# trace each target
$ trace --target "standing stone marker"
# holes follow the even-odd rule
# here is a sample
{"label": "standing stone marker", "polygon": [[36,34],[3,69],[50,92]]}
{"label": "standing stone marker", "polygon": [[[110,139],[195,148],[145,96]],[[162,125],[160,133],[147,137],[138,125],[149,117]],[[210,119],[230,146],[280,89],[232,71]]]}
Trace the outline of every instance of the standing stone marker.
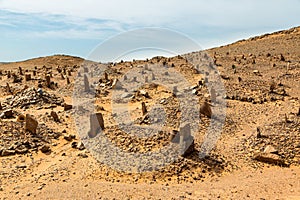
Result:
{"label": "standing stone marker", "polygon": [[88,92],[90,91],[90,88],[88,78],[86,74],[84,74],[84,86],[85,90],[83,91]]}
{"label": "standing stone marker", "polygon": [[25,130],[27,130],[34,134],[36,134],[36,130],[38,126],[38,123],[36,119],[33,119],[35,118],[31,115],[27,114],[26,116],[25,123]]}
{"label": "standing stone marker", "polygon": [[147,110],[145,102],[142,102],[142,114],[145,115],[146,115],[147,111]]}
{"label": "standing stone marker", "polygon": [[90,116],[90,132],[89,130],[88,134],[90,138],[96,137],[97,133],[98,133],[99,129],[104,130],[105,126],[104,128],[104,121],[102,113],[96,113],[91,115]]}

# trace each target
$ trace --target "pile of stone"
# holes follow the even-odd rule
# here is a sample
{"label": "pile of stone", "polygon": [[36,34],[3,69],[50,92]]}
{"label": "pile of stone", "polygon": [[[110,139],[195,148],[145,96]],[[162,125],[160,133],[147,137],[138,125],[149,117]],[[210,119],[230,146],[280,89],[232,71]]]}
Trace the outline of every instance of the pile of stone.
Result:
{"label": "pile of stone", "polygon": [[27,107],[30,105],[34,105],[36,104],[40,106],[47,104],[62,105],[63,101],[64,102],[63,98],[57,97],[56,95],[47,93],[48,92],[44,91],[40,88],[39,89],[33,88],[28,88],[19,93],[18,93],[11,97],[7,98],[5,102],[3,102],[11,107],[18,107],[22,108]]}
{"label": "pile of stone", "polygon": [[58,139],[61,134],[53,131],[53,130],[42,124],[38,124],[34,117],[30,115],[26,115],[23,120],[24,121],[19,120],[19,122],[0,122],[0,156],[8,156],[18,154],[25,154],[31,152],[35,152],[40,151],[44,153],[51,152],[52,139]]}
{"label": "pile of stone", "polygon": [[273,123],[272,124],[257,128],[257,132],[248,138],[245,139],[242,145],[247,147],[247,152],[253,155],[254,160],[265,163],[273,164],[283,166],[296,165],[300,165],[300,127],[299,125],[300,121],[300,117],[295,114],[294,115],[290,115],[288,119],[283,119],[282,121]]}

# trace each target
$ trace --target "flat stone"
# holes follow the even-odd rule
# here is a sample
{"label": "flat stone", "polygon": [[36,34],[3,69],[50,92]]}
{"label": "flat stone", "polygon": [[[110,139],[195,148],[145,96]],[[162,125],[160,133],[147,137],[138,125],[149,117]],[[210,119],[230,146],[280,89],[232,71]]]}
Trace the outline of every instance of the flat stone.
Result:
{"label": "flat stone", "polygon": [[268,153],[277,154],[278,152],[277,148],[276,150],[272,145],[267,145],[265,149],[264,148],[264,153]]}
{"label": "flat stone", "polygon": [[284,161],[280,156],[275,154],[269,153],[268,153],[261,152],[254,155],[254,159],[261,162],[272,164],[283,166],[286,166],[287,165]]}
{"label": "flat stone", "polygon": [[5,118],[9,118],[13,117],[13,111],[10,109],[6,110],[3,112]]}
{"label": "flat stone", "polygon": [[6,149],[2,150],[1,156],[2,155],[3,156],[7,156],[14,155],[15,154],[15,150],[9,150]]}

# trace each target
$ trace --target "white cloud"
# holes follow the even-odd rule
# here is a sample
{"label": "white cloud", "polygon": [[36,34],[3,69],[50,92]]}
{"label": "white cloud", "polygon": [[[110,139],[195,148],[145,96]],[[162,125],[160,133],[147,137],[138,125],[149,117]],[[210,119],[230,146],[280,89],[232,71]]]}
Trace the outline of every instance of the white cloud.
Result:
{"label": "white cloud", "polygon": [[292,0],[288,1],[278,0],[267,0],[263,1],[257,0],[248,1],[242,0],[230,0],[226,1],[216,0],[191,0],[187,1],[177,0],[125,0],[112,0],[108,1],[98,0],[38,0],[2,0],[0,3],[0,9],[5,9],[13,11],[28,13],[40,13],[55,14],[85,18],[107,19],[124,23],[143,25],[147,26],[156,25],[164,25],[172,23],[176,24],[179,23],[194,24],[196,25],[203,24],[219,26],[257,26],[266,24],[271,25],[280,23],[299,22],[298,14],[300,10],[300,4],[299,0]]}

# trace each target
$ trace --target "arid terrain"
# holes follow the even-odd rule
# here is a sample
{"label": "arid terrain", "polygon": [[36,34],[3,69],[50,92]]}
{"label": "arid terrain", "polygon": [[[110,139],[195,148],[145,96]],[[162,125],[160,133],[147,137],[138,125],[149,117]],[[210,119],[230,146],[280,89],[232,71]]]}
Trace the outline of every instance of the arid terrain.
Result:
{"label": "arid terrain", "polygon": [[[0,64],[0,199],[7,199],[296,199],[300,199],[300,39],[300,27],[243,40],[232,44],[199,52],[167,58],[159,56],[145,60],[122,61],[117,63],[96,63],[72,56],[58,55],[33,59],[20,62]],[[159,63],[181,73],[189,82],[191,86],[190,90],[184,91],[199,98],[199,131],[193,137],[192,150],[185,155],[180,157],[173,163],[157,170],[140,173],[136,172],[120,171],[98,161],[80,138],[74,117],[78,108],[73,101],[74,84],[89,72],[89,65],[106,68],[105,73],[98,77],[96,84],[92,86],[92,81],[81,87],[85,90],[95,88],[95,112],[102,114],[104,123],[104,135],[115,145],[125,152],[134,153],[155,151],[173,142],[174,134],[180,130],[180,122],[181,112],[178,98],[167,88],[151,82],[155,78],[144,71],[147,83],[133,92],[124,92],[123,97],[129,99],[130,116],[136,125],[149,126],[151,120],[147,113],[156,102],[163,106],[166,113],[165,129],[147,138],[136,138],[120,130],[112,112],[112,93],[117,84],[116,80],[123,80],[125,73],[132,69],[139,69],[154,63]],[[214,102],[214,98],[226,100],[226,116],[220,137],[209,155],[201,160],[198,155],[206,132],[211,122],[213,113],[205,111],[204,107],[219,106]],[[206,87],[206,77],[208,73],[198,70],[188,62],[188,58],[196,59],[206,54],[210,56],[226,89],[226,95],[215,94]],[[105,148],[100,150],[106,153],[109,158],[115,156]],[[145,103],[147,111],[143,110],[141,103]]]}

